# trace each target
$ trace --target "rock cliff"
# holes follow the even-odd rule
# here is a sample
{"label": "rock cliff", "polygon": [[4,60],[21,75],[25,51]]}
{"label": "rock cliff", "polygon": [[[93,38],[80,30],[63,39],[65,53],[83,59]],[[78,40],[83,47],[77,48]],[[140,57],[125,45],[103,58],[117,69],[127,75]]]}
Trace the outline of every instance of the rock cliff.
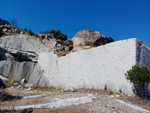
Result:
{"label": "rock cliff", "polygon": [[[37,62],[38,60],[39,53],[44,52],[52,52],[54,49],[56,42],[55,40],[47,41],[40,42],[37,38],[27,35],[17,34],[19,35],[5,36],[0,38],[0,73],[5,76],[8,77],[13,78],[17,80],[21,80],[22,78],[26,78],[27,81],[34,84],[35,85],[39,85],[44,86],[46,85],[48,81],[43,74],[43,70],[42,70]],[[45,81],[41,83],[40,83],[43,79]]]}
{"label": "rock cliff", "polygon": [[111,90],[117,92],[121,91],[127,94],[131,94],[133,93],[132,89],[132,85],[125,79],[125,74],[132,66],[136,64],[149,66],[150,49],[144,44],[140,41],[136,39],[132,39],[119,41],[111,43],[101,46],[89,49],[82,50],[70,53],[65,56],[59,57],[53,52],[56,44],[56,40],[51,40],[46,44],[42,42],[38,41],[38,39],[27,35],[15,35],[11,36],[0,37],[0,54],[1,58],[0,65],[0,74],[1,74],[7,77],[11,77],[21,81],[22,78],[26,78],[27,82],[37,85],[42,86],[53,86],[59,88],[67,89],[72,88],[78,88],[103,89],[106,87]]}

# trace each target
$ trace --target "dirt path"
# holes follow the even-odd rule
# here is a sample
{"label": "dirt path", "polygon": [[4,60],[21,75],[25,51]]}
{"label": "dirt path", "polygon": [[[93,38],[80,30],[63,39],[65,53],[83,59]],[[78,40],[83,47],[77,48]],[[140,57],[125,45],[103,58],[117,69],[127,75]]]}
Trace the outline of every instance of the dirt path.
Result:
{"label": "dirt path", "polygon": [[[22,90],[12,89],[14,90],[6,90],[8,93],[15,97],[15,96],[19,96],[21,98],[17,98],[17,97],[13,100],[9,100],[1,101],[0,105],[1,109],[13,110],[12,109],[12,108],[16,110],[22,110],[32,108],[33,112],[38,113],[49,112],[66,113],[70,113],[75,112],[75,113],[79,112],[88,113],[144,113],[149,112],[150,108],[149,103],[145,110],[144,109],[134,104],[131,104],[131,102],[127,100],[125,95],[118,94],[108,95],[108,93],[103,91],[95,91],[79,90],[75,92],[59,92],[43,91],[45,92],[33,90],[32,91]],[[13,111],[16,112],[21,112],[19,111]]]}

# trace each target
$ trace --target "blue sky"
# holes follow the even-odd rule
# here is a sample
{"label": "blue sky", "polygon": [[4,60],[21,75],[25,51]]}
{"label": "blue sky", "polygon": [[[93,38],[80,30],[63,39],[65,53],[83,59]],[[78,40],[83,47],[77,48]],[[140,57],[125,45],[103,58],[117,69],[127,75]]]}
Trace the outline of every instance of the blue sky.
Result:
{"label": "blue sky", "polygon": [[117,40],[121,40],[131,38],[137,38],[145,43],[150,46],[150,40],[149,42],[150,34],[150,0],[91,0],[36,0],[0,0],[0,18],[5,19],[9,21],[14,18],[16,18],[18,23],[18,27],[22,28],[27,28],[37,33],[41,31],[51,30],[52,28],[56,29],[60,29],[62,32],[67,34],[70,39],[79,31],[87,29],[88,30],[94,30],[99,31],[106,36],[110,36]]}

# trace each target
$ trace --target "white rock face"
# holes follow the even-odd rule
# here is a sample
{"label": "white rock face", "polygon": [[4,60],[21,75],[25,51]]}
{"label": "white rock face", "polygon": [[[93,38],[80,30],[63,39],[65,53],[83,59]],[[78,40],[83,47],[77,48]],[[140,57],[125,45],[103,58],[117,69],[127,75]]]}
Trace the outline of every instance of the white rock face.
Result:
{"label": "white rock face", "polygon": [[16,51],[20,50],[21,51],[32,52],[37,54],[44,51],[48,52],[52,50],[50,49],[53,49],[55,45],[56,42],[54,42],[54,45],[52,41],[51,46],[52,47],[47,47],[39,41],[37,40],[38,39],[32,36],[19,34],[20,35],[5,36],[0,39],[0,47],[7,50],[7,49],[15,52]]}
{"label": "white rock face", "polygon": [[42,42],[38,41],[38,39],[34,37],[28,35],[16,34],[18,35],[5,36],[0,38],[0,73],[4,76],[11,78],[13,78],[21,81],[24,77],[27,81],[27,82],[31,83],[35,85],[45,86],[49,85],[49,80],[45,77],[43,72],[37,62],[38,58],[38,54],[42,52],[49,52],[53,51],[55,46],[56,42],[55,40],[46,41],[46,40]]}
{"label": "white rock face", "polygon": [[[0,40],[0,54],[2,58],[0,62],[0,73],[7,77],[12,77],[17,80],[20,80],[24,78],[30,83],[34,85],[45,86],[53,86],[59,88],[67,89],[78,88],[101,89],[105,89],[107,86],[107,90],[111,90],[117,92],[121,91],[126,94],[133,94],[132,88],[132,84],[127,81],[125,77],[125,73],[134,65],[136,64],[140,66],[144,65],[146,66],[150,66],[150,48],[141,42],[136,39],[132,39],[114,42],[101,46],[90,49],[82,50],[71,53],[65,56],[59,57],[51,51],[56,43],[55,41],[51,43],[53,45],[49,45],[48,43],[43,44],[36,40],[32,37],[28,37],[23,35],[19,35],[21,36],[3,37]],[[20,56],[16,53],[22,54],[21,59],[24,61],[16,60],[16,55]],[[150,91],[147,93],[145,93],[150,95]],[[20,40],[19,37],[23,37]],[[28,61],[29,58],[32,61]],[[38,59],[36,61],[35,57]],[[147,90],[150,89],[149,86]],[[12,39],[15,38],[15,41]],[[35,59],[35,63],[33,59]]]}
{"label": "white rock face", "polygon": [[57,57],[57,56],[51,53],[40,53],[39,56],[38,62],[40,66],[44,71],[47,77],[50,81],[50,85],[57,87],[66,88],[81,88],[100,89],[104,89],[105,86],[107,86],[107,89],[111,89],[112,91],[119,92],[120,88],[123,93],[129,94],[132,93],[132,85],[127,81],[125,77],[125,73],[134,65],[136,64],[136,39],[131,39],[129,40],[125,40],[112,43],[106,45],[91,49],[87,50],[83,50],[71,53],[66,56],[58,58]]}

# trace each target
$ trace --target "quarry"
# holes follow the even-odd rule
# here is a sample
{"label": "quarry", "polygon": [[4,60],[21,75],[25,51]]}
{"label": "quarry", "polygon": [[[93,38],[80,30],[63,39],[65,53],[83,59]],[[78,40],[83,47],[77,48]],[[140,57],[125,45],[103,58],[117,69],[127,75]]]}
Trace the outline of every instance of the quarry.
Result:
{"label": "quarry", "polygon": [[[63,49],[68,50],[69,47],[63,45],[64,42],[59,41],[55,39],[49,39],[51,40],[44,39],[42,40],[33,36],[28,35],[22,32],[18,34],[9,34],[5,35],[0,38],[0,72],[1,76],[0,79],[4,82],[6,79],[15,80],[18,82],[12,87],[7,87],[6,90],[12,97],[16,98],[15,102],[11,100],[12,105],[8,104],[7,101],[1,101],[1,112],[5,112],[13,106],[14,112],[22,112],[22,110],[31,110],[36,112],[36,110],[41,108],[53,110],[54,109],[59,111],[61,109],[68,110],[68,106],[70,107],[69,110],[79,109],[84,112],[126,112],[138,113],[143,112],[149,112],[150,108],[146,106],[145,108],[134,105],[130,104],[129,98],[135,96],[133,90],[133,84],[128,81],[125,77],[125,73],[135,65],[141,66],[145,66],[150,67],[150,48],[141,41],[135,38],[117,41],[113,42],[112,39],[108,38],[100,33],[100,32],[88,30],[84,30],[77,33],[72,39],[73,43],[73,49],[66,54],[59,56],[58,53]],[[149,99],[150,95],[150,83],[147,83],[146,91],[146,95]],[[44,88],[50,88],[46,91],[41,91],[42,86]],[[29,84],[26,88],[22,84]],[[34,86],[41,88],[37,90]],[[1,90],[2,95],[3,90]],[[16,104],[21,103],[23,104]]]}

